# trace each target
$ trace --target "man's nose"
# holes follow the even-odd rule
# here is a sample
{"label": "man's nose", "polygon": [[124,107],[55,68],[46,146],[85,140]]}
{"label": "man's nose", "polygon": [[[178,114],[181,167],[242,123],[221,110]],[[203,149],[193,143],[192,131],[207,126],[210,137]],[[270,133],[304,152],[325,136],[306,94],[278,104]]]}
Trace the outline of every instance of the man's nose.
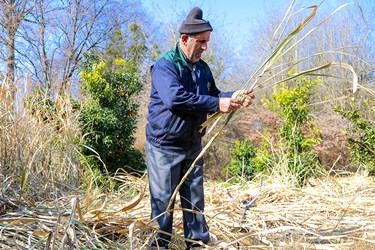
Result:
{"label": "man's nose", "polygon": [[203,45],[202,43],[201,49],[205,51],[205,49],[206,51],[208,47],[208,43],[204,43]]}

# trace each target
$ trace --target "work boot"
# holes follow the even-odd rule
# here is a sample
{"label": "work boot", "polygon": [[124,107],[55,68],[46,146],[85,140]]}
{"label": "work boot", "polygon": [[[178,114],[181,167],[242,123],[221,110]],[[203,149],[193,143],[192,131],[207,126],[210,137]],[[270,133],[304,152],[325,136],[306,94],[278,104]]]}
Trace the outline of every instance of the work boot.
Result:
{"label": "work boot", "polygon": [[150,238],[149,246],[148,244],[147,250],[159,250],[159,249],[161,250],[168,249],[168,247],[169,243],[166,241],[162,239],[160,239],[152,238],[151,240]]}
{"label": "work boot", "polygon": [[211,236],[207,244],[209,246],[213,246],[218,245],[221,241],[216,239],[216,238]]}
{"label": "work boot", "polygon": [[[209,240],[206,245],[207,246],[212,246],[210,247],[218,245],[221,241],[220,241],[215,238],[211,236]],[[193,244],[195,245],[191,245],[186,248],[186,250],[195,250],[204,249],[206,248],[205,245]]]}

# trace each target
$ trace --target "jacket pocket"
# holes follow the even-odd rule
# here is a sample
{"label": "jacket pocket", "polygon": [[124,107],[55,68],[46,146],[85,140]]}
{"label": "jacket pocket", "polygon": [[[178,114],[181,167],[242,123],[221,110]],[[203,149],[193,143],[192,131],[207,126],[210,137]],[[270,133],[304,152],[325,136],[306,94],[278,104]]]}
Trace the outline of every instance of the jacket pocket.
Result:
{"label": "jacket pocket", "polygon": [[174,114],[172,118],[170,123],[165,127],[165,140],[177,143],[177,144],[184,143],[192,141],[193,137],[193,130],[194,130],[193,126],[193,121],[187,117],[182,116]]}
{"label": "jacket pocket", "polygon": [[178,116],[174,115],[173,115],[170,123],[166,129],[165,127],[165,132],[168,133],[174,133],[176,130],[176,128],[180,119]]}

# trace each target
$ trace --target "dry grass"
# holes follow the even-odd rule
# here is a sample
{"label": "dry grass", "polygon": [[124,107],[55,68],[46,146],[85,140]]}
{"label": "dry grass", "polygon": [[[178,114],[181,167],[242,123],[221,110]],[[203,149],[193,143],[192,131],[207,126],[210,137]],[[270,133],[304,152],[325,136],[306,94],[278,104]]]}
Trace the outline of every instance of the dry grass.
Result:
{"label": "dry grass", "polygon": [[[80,137],[80,131],[78,127],[77,118],[69,115],[70,111],[69,107],[62,107],[56,113],[52,120],[41,121],[38,115],[29,115],[25,109],[13,111],[10,104],[0,119],[0,165],[1,173],[5,176],[17,177],[22,189],[29,189],[40,194],[44,189],[47,195],[55,185],[66,186],[77,186],[81,185],[81,181],[82,169],[80,169],[77,155],[77,143]],[[0,109],[5,110],[5,105],[0,105]],[[17,104],[19,108],[23,104]]]}
{"label": "dry grass", "polygon": [[[48,231],[44,230],[57,223],[51,216],[60,207],[65,207],[65,197],[82,184],[82,176],[83,172],[79,165],[77,154],[77,144],[80,134],[76,117],[71,115],[71,106],[68,99],[58,97],[55,102],[56,112],[47,119],[41,119],[41,114],[46,110],[38,109],[32,116],[29,110],[23,108],[23,97],[19,97],[17,92],[16,98],[11,98],[11,91],[2,85],[0,91],[0,173],[1,188],[0,199],[1,229],[0,244],[4,245],[1,249],[31,249],[32,237],[44,237]],[[40,249],[40,246],[36,245],[36,249]],[[30,236],[28,230],[32,230]],[[40,244],[45,244],[42,240]]]}
{"label": "dry grass", "polygon": [[[369,249],[375,247],[375,179],[354,174],[350,177],[329,177],[311,181],[310,185],[300,188],[270,180],[264,180],[261,188],[259,183],[251,182],[237,184],[206,182],[206,212],[211,234],[217,237],[222,243],[210,249],[362,249]],[[150,208],[146,178],[138,178],[123,174],[117,176],[123,184],[119,193],[103,194],[89,187],[86,193],[69,194],[57,200],[38,202],[34,204],[17,202],[17,189],[12,187],[15,182],[9,179],[3,181],[1,201],[2,207],[0,245],[4,249],[147,249],[148,243],[157,230],[156,223],[149,220]],[[176,207],[172,249],[184,249],[184,240],[182,234],[182,212]],[[248,209],[244,217],[242,217],[244,209],[238,198],[247,192],[255,197],[255,206]]]}
{"label": "dry grass", "polygon": [[[1,169],[0,218],[0,249],[147,249],[147,245],[157,231],[156,223],[149,219],[150,209],[149,196],[146,177],[140,178],[121,173],[115,177],[123,184],[118,192],[106,193],[94,187],[94,180],[87,185],[86,191],[82,191],[79,164],[75,155],[75,142],[80,136],[74,116],[67,116],[71,105],[60,105],[61,109],[55,118],[59,121],[60,128],[56,130],[54,122],[42,122],[24,112],[13,112],[6,103],[1,103],[0,130]],[[326,178],[312,181],[309,185],[302,189],[295,187],[280,176],[264,180],[261,188],[259,182],[246,182],[237,184],[206,182],[206,212],[211,234],[223,242],[210,248],[239,249],[362,249],[375,247],[375,218],[374,179],[356,175],[349,177]],[[184,249],[181,208],[176,208],[172,249]],[[255,206],[249,209],[243,218],[244,209],[239,200],[240,195],[248,193],[255,197]]]}

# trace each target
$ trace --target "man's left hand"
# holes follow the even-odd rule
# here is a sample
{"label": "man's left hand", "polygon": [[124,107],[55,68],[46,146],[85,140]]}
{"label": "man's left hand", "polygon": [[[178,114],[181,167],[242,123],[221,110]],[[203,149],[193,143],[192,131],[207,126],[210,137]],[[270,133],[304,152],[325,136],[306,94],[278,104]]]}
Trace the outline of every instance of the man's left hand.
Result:
{"label": "man's left hand", "polygon": [[251,105],[252,103],[252,99],[256,98],[255,97],[253,93],[252,94],[253,90],[251,89],[247,90],[240,90],[236,91],[232,94],[232,98],[239,100],[242,106],[247,107]]}

